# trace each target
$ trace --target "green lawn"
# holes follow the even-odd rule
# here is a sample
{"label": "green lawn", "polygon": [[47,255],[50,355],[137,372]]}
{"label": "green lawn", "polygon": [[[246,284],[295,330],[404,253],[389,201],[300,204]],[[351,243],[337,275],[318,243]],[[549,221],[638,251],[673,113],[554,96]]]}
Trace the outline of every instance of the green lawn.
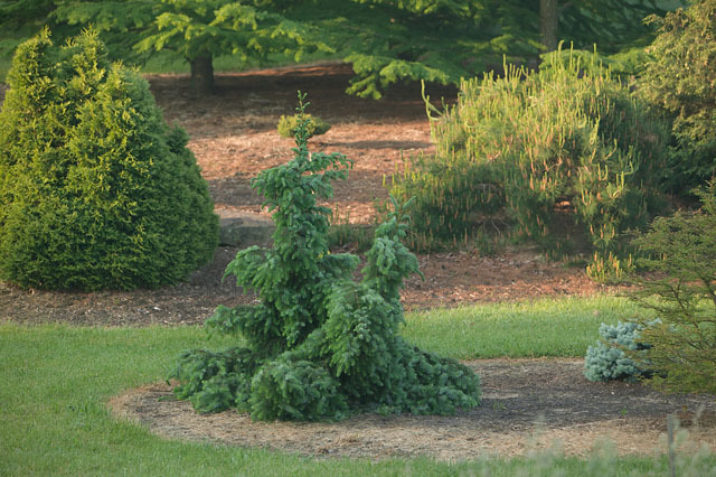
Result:
{"label": "green lawn", "polygon": [[505,356],[514,357],[563,356],[584,356],[586,349],[598,339],[598,328],[601,322],[613,324],[620,320],[624,321],[647,312],[628,300],[614,297],[601,296],[592,298],[571,298],[555,299],[549,298],[531,302],[515,303],[502,303],[431,311],[408,315],[404,335],[417,345],[446,356],[461,359],[486,358]]}
{"label": "green lawn", "polygon": [[[0,332],[0,475],[154,475],[161,476],[192,475],[309,476],[334,475],[489,475],[494,476],[585,475],[668,475],[666,459],[596,457],[587,461],[546,456],[528,459],[488,460],[450,464],[424,459],[396,459],[377,462],[341,459],[317,460],[280,453],[164,440],[149,433],[144,427],[112,419],[105,407],[106,400],[123,390],[164,379],[180,351],[199,346],[222,348],[230,343],[224,338],[207,339],[203,331],[197,327],[157,328],[81,328],[45,325],[32,327],[2,324]],[[529,356],[546,354],[564,356],[581,355],[585,346],[570,347],[570,342],[590,342],[597,338],[597,327],[602,320],[618,320],[625,313],[637,312],[630,304],[614,298],[539,301],[534,304],[481,306],[452,311],[438,311],[408,316],[405,333],[410,340],[434,351],[448,350],[450,355],[466,358],[504,355]],[[679,475],[714,475],[715,455],[681,461]],[[521,325],[532,330],[517,338],[511,337]],[[535,340],[545,329],[561,330]],[[579,326],[564,326],[571,314]],[[498,326],[503,319],[512,324]]]}

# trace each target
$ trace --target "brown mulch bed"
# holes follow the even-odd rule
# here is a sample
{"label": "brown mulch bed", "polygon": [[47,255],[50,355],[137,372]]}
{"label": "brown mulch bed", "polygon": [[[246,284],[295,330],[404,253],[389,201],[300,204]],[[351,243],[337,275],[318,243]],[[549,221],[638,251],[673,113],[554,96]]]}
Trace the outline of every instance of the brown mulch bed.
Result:
{"label": "brown mulch bed", "polygon": [[[713,396],[666,396],[634,383],[593,384],[581,376],[581,359],[538,360],[487,360],[470,363],[483,378],[484,401],[479,408],[450,417],[358,416],[341,423],[322,424],[252,423],[247,416],[233,412],[198,416],[186,403],[157,399],[170,394],[166,385],[149,385],[114,398],[110,403],[115,413],[139,421],[165,437],[264,447],[317,456],[381,457],[425,455],[448,460],[476,457],[485,454],[516,455],[560,441],[568,454],[582,455],[605,436],[613,441],[620,453],[648,453],[665,448],[660,441],[668,413],[679,413],[694,442],[716,449],[716,422]],[[374,202],[387,199],[384,177],[402,169],[408,157],[434,150],[418,84],[390,89],[381,103],[344,95],[351,73],[345,65],[315,65],[217,76],[218,94],[200,100],[191,94],[186,76],[156,75],[148,78],[168,121],[182,125],[192,138],[188,146],[194,151],[218,209],[266,214],[248,183],[259,171],[291,159],[292,140],[280,138],[274,127],[280,115],[293,113],[297,89],[310,93],[311,111],[334,125],[328,133],[310,140],[313,151],[342,152],[355,162],[348,181],[336,185],[335,199],[329,204],[343,220],[356,224],[371,224],[375,216]],[[129,326],[201,324],[220,303],[229,306],[255,302],[255,296],[221,279],[226,265],[238,250],[220,246],[212,263],[192,274],[185,283],[156,290],[108,291],[89,293],[24,290],[0,283],[0,321],[28,324],[55,322],[86,326]],[[584,296],[610,290],[587,279],[582,268],[546,261],[540,253],[524,248],[506,250],[494,256],[482,256],[475,250],[419,255],[424,281],[414,277],[407,281],[402,300],[408,310],[484,302],[529,300],[549,296]],[[455,96],[451,88],[431,88],[433,98]]]}
{"label": "brown mulch bed", "polygon": [[387,416],[363,414],[335,423],[254,422],[248,415],[231,411],[206,415],[197,414],[189,403],[173,400],[170,386],[157,384],[131,390],[112,399],[110,405],[115,415],[146,425],[153,432],[167,438],[271,449],[319,457],[356,457],[373,459],[422,456],[451,461],[498,455],[504,457],[523,455],[531,452],[556,449],[567,455],[585,456],[599,446],[611,446],[617,454],[659,454],[666,450],[666,416],[673,412],[680,417],[682,431],[678,452],[693,452],[704,447],[716,452],[716,405],[712,396],[665,396],[641,385],[617,382],[608,384],[590,383],[582,375],[583,361],[579,359],[498,359],[467,362],[482,378],[483,398],[480,406],[453,416]]}
{"label": "brown mulch bed", "polygon": [[[155,290],[80,292],[61,292],[37,290],[23,290],[5,283],[0,283],[0,320],[31,324],[53,322],[92,326],[133,326],[202,324],[219,304],[230,306],[253,303],[256,296],[236,287],[230,276],[222,282],[223,272],[229,261],[235,256],[237,248],[219,247],[213,262],[195,273],[185,283]],[[609,289],[589,280],[580,268],[570,268],[558,263],[548,263],[537,253],[513,251],[492,257],[484,257],[475,252],[438,253],[418,256],[426,280],[416,277],[409,278],[402,293],[404,306],[409,310],[456,306],[470,303],[529,300],[549,296],[587,296]]]}

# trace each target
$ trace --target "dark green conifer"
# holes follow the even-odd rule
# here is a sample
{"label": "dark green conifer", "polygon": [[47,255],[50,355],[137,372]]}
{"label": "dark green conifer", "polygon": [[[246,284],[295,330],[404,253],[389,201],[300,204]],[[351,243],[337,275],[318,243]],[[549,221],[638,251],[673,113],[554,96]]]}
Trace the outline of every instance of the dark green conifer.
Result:
{"label": "dark green conifer", "polygon": [[716,177],[716,0],[691,0],[688,8],[669,13],[664,18],[653,16],[648,20],[659,26],[659,34],[648,50],[652,56],[641,79],[639,92],[672,119],[672,130],[674,141],[670,151],[668,167],[664,169],[665,182],[674,193],[688,194],[692,188],[702,186],[710,179]]}
{"label": "dark green conifer", "polygon": [[236,277],[238,285],[256,290],[262,302],[256,307],[219,308],[206,324],[217,332],[242,335],[247,347],[218,352],[192,350],[183,354],[172,376],[181,382],[175,391],[180,398],[189,399],[200,412],[211,412],[231,407],[250,412],[254,419],[268,420],[279,419],[302,420],[339,419],[360,410],[445,414],[477,405],[479,398],[479,378],[468,368],[452,360],[442,358],[409,345],[397,333],[404,316],[398,293],[406,276],[418,272],[418,260],[402,243],[407,227],[400,207],[376,232],[374,244],[368,252],[363,282],[356,283],[351,279],[359,258],[349,254],[330,254],[327,239],[329,209],[317,204],[317,199],[332,196],[331,180],[345,178],[349,162],[340,154],[309,153],[306,145],[308,120],[304,117],[301,103],[294,159],[286,164],[261,172],[252,184],[265,198],[264,205],[273,210],[276,227],[272,249],[252,247],[239,252],[226,271]]}

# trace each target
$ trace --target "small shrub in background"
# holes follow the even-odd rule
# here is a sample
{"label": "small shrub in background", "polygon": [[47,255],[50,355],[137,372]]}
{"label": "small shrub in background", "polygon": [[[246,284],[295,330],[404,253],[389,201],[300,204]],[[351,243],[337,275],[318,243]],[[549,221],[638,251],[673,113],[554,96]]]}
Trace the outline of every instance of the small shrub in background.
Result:
{"label": "small shrub in background", "polygon": [[614,326],[603,323],[599,329],[601,340],[594,345],[588,347],[585,359],[584,376],[591,381],[599,381],[622,380],[633,381],[645,374],[650,374],[644,370],[631,358],[626,355],[625,350],[637,353],[642,353],[650,346],[639,341],[640,333],[643,329],[643,325],[633,322],[620,322]]}
{"label": "small shrub in background", "polygon": [[107,61],[104,47],[94,32],[85,32],[64,46],[54,45],[47,30],[18,47],[8,78],[8,89],[0,116],[0,277],[24,287],[93,290],[105,288],[127,289],[175,283],[212,258],[218,239],[218,219],[213,213],[213,205],[193,154],[186,148],[187,136],[181,129],[168,129],[145,81],[135,72]]}
{"label": "small shrub in background", "polygon": [[665,182],[674,193],[687,194],[692,188],[701,186],[716,174],[716,0],[691,0],[688,8],[667,13],[664,18],[651,17],[650,21],[658,25],[660,32],[648,50],[652,55],[639,81],[639,94],[665,112],[673,119],[672,130],[675,142],[670,152],[669,163],[665,171]]}
{"label": "small shrub in background", "polygon": [[642,287],[631,296],[642,305],[657,311],[661,321],[653,326],[646,326],[642,332],[642,339],[652,345],[644,356],[630,356],[637,361],[644,359],[664,376],[654,376],[653,383],[669,390],[684,392],[708,392],[716,394],[716,293],[716,181],[712,181],[708,188],[697,191],[703,203],[700,213],[677,213],[670,217],[660,217],[654,220],[649,231],[634,240],[634,244],[642,254],[637,264],[648,273],[635,280]]}
{"label": "small shrub in background", "polygon": [[[281,137],[287,138],[294,137],[298,130],[301,119],[299,114],[289,116],[283,115],[281,116],[277,125],[277,129]],[[309,114],[305,114],[305,120],[307,120],[305,127],[307,135],[307,139],[317,135],[321,135],[326,133],[330,129],[331,125],[327,122],[320,118]]]}
{"label": "small shrub in background", "polygon": [[419,272],[417,259],[402,243],[408,229],[400,207],[376,228],[361,283],[351,279],[360,259],[352,254],[331,254],[328,247],[329,209],[316,204],[317,199],[332,196],[332,180],[346,178],[349,161],[340,154],[308,153],[308,119],[304,118],[304,96],[299,93],[299,119],[296,134],[296,157],[287,164],[263,171],[251,183],[265,198],[264,205],[274,212],[275,229],[273,247],[267,250],[255,246],[240,251],[225,272],[236,277],[238,286],[254,289],[262,301],[259,306],[231,308],[220,306],[206,324],[216,332],[242,335],[248,346],[220,352],[190,350],[183,354],[172,376],[180,381],[175,394],[191,401],[200,412],[211,412],[231,407],[248,412],[257,420],[305,420],[340,419],[357,411],[400,412],[447,414],[479,404],[479,378],[461,363],[428,353],[406,343],[397,330],[404,320],[399,291],[406,276]]}
{"label": "small shrub in background", "polygon": [[627,228],[645,226],[658,203],[658,183],[666,160],[664,150],[668,135],[665,125],[603,67],[595,54],[568,54],[557,52],[546,55],[538,73],[506,66],[505,77],[488,76],[463,82],[457,104],[432,121],[432,132],[437,151],[435,156],[417,159],[394,183],[392,193],[400,198],[417,197],[414,213],[415,228],[424,235],[417,240],[427,244],[433,240],[458,240],[469,237],[482,223],[499,217],[511,219],[519,236],[534,240],[548,250],[560,255],[567,245],[557,232],[566,212],[571,221],[582,225],[590,240],[595,255],[588,271],[597,278],[620,275],[629,255],[620,236]]}

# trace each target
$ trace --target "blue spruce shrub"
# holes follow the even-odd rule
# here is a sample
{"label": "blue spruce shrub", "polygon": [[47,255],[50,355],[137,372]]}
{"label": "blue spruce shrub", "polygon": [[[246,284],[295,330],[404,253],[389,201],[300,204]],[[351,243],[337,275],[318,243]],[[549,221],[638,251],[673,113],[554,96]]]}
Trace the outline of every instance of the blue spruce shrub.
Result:
{"label": "blue spruce shrub", "polygon": [[0,278],[28,288],[87,290],[149,288],[175,283],[211,259],[218,240],[218,224],[206,181],[202,178],[193,154],[186,148],[187,136],[180,128],[171,129],[165,123],[145,80],[129,68],[107,62],[105,49],[95,33],[88,31],[62,46],[54,45],[47,30],[19,46],[7,79],[9,87],[0,115]]}
{"label": "blue spruce shrub", "polygon": [[584,376],[591,381],[627,380],[632,381],[647,373],[641,369],[634,360],[627,356],[625,350],[636,351],[647,349],[649,346],[638,341],[640,333],[644,327],[636,322],[619,323],[615,326],[602,323],[599,330],[602,339],[593,346],[589,346],[585,359]]}

